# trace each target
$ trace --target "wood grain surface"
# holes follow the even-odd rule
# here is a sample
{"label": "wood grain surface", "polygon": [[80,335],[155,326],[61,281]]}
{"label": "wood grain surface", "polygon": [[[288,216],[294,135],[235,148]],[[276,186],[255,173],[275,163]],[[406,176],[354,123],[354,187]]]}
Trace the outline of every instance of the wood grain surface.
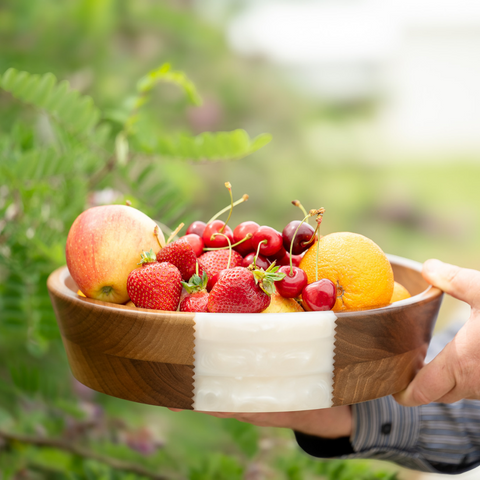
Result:
{"label": "wood grain surface", "polygon": [[183,365],[151,361],[145,361],[99,353],[92,349],[88,349],[63,338],[63,342],[67,353],[73,374],[77,380],[95,390],[110,395],[127,400],[148,404],[187,409],[193,409],[193,365]]}
{"label": "wood grain surface", "polygon": [[150,404],[189,409],[193,408],[194,316],[188,313],[162,312],[120,305],[79,297],[76,293],[78,289],[69,275],[68,270],[64,267],[52,273],[48,280],[49,291],[72,372],[76,379],[94,390],[128,400]]}
{"label": "wood grain surface", "polygon": [[[51,274],[48,280],[48,288],[72,372],[79,381],[95,390],[124,399],[149,404],[188,409],[193,409],[195,327],[194,314],[156,311],[112,304],[80,297],[66,267],[62,267]],[[419,271],[407,263],[391,261],[396,279],[417,297],[406,303],[373,310],[338,313],[336,332],[333,398],[333,405],[353,404],[397,392],[405,387],[422,364],[442,299],[442,292],[427,285]]]}

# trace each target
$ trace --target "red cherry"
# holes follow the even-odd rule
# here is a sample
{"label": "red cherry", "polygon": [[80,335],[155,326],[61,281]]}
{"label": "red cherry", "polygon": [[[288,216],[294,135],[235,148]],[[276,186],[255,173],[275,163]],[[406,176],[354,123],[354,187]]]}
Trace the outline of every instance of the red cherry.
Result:
{"label": "red cherry", "polygon": [[[256,261],[256,266],[265,270],[269,267],[271,263],[267,258],[260,254],[259,254]],[[248,255],[243,259],[242,266],[246,268],[250,265],[254,263],[255,252],[251,252],[253,253],[246,254]]]}
{"label": "red cherry", "polygon": [[255,251],[257,251],[259,244],[261,244],[259,253],[263,255],[268,257],[277,253],[281,249],[283,244],[283,240],[282,236],[279,232],[272,228],[268,226],[260,226],[257,230],[253,235],[251,240]]}
{"label": "red cherry", "polygon": [[[287,251],[284,257],[282,257],[279,261],[278,259],[276,265],[290,265],[290,255]],[[299,267],[301,259],[303,258],[302,255],[292,255],[292,265],[298,267]]]}
{"label": "red cherry", "polygon": [[295,231],[301,222],[296,220],[287,224],[283,230],[282,234],[283,240],[283,244],[286,250],[290,253],[290,247],[294,235],[292,254],[296,255],[301,254],[313,244],[317,237],[312,239],[315,229],[307,223],[303,223],[298,229],[298,230],[295,236]]}
{"label": "red cherry", "polygon": [[309,311],[324,311],[331,310],[335,304],[337,295],[336,287],[334,283],[328,279],[322,279],[308,285],[303,289],[302,296],[302,302],[305,309]]}
{"label": "red cherry", "polygon": [[297,267],[293,267],[291,272],[290,266],[281,266],[278,271],[280,273],[285,273],[286,276],[281,280],[275,282],[275,286],[277,291],[282,297],[289,298],[293,298],[299,296],[307,285],[308,281],[307,275],[304,270]]}
{"label": "red cherry", "polygon": [[194,251],[196,256],[198,257],[203,253],[204,243],[202,237],[201,237],[196,234],[187,234],[180,238],[182,238],[188,241],[192,247]]}
{"label": "red cherry", "polygon": [[213,234],[220,233],[221,228],[225,227],[222,233],[228,237],[231,243],[233,243],[233,233],[230,227],[226,226],[224,222],[220,220],[215,220],[206,225],[203,235],[203,239],[205,246],[209,248],[213,248],[228,247],[228,242],[226,238],[221,235],[217,235],[212,238]]}
{"label": "red cherry", "polygon": [[271,255],[268,257],[271,262],[276,261],[277,265],[279,261],[279,260],[283,258],[287,253],[287,252],[283,246],[284,245],[282,245],[278,252],[273,255]]}
{"label": "red cherry", "polygon": [[[236,243],[243,239],[249,233],[253,234],[258,230],[259,226],[256,222],[250,221],[246,221],[238,225],[233,231],[233,237],[234,243]],[[243,256],[249,253],[254,251],[251,239],[249,239],[234,247],[234,249]]]}
{"label": "red cherry", "polygon": [[195,221],[191,224],[190,224],[186,231],[186,235],[191,234],[195,234],[201,237],[202,237],[206,226],[206,223],[202,221]]}

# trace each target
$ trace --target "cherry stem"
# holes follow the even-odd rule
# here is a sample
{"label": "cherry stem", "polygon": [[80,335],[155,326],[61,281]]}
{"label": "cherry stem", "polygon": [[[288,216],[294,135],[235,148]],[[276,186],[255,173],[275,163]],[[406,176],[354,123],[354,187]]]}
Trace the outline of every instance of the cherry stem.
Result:
{"label": "cherry stem", "polygon": [[230,206],[230,210],[227,219],[224,224],[219,231],[219,233],[223,233],[227,225],[233,211],[233,197],[232,193],[231,186],[230,182],[225,182],[225,186],[228,190],[229,192],[231,205]]}
{"label": "cherry stem", "polygon": [[212,239],[213,238],[219,235],[225,237],[229,245],[228,247],[229,249],[229,255],[227,265],[227,269],[231,268],[230,267],[231,260],[232,254],[232,247],[231,242],[227,235],[223,234],[224,233],[217,232],[212,235]]}
{"label": "cherry stem", "polygon": [[[216,219],[221,215],[227,211],[232,208],[232,205],[229,205],[220,211],[213,217],[207,223],[207,224],[212,222]],[[249,196],[246,194],[244,194],[241,198],[233,203],[233,206],[234,207],[248,200]]]}
{"label": "cherry stem", "polygon": [[316,211],[312,210],[309,212],[317,215],[316,219],[317,225],[313,235],[313,239],[316,234],[318,231],[318,237],[316,248],[316,266],[315,271],[316,281],[318,281],[318,266],[319,250],[320,232],[319,234],[320,227],[325,209],[321,208],[317,210]]}
{"label": "cherry stem", "polygon": [[167,244],[171,243],[170,242],[177,234],[183,227],[184,225],[183,221],[171,234],[168,239],[166,243]]}
{"label": "cherry stem", "polygon": [[292,258],[293,250],[293,246],[295,237],[301,225],[304,223],[313,215],[311,210],[310,214],[309,212],[297,227],[292,238],[290,248],[290,257],[289,261],[290,265],[290,274],[288,275],[292,276],[293,274],[293,262]]}
{"label": "cherry stem", "polygon": [[266,239],[259,242],[257,249],[256,255],[254,257],[254,266],[255,270],[257,268],[256,263],[257,258],[259,254],[261,245],[263,244],[267,244],[269,242]]}
{"label": "cherry stem", "polygon": [[[317,225],[314,231],[314,232],[308,241],[302,243],[303,245],[307,245],[313,242],[317,233],[318,229],[319,231],[319,226],[322,220],[325,209],[322,206],[320,209],[314,210],[310,210],[309,215],[312,216],[317,215]],[[320,220],[319,219],[318,221],[319,217],[321,217]]]}
{"label": "cherry stem", "polygon": [[295,206],[301,209],[304,214],[305,218],[308,215],[305,209],[299,200],[293,200],[291,203]]}
{"label": "cherry stem", "polygon": [[[253,234],[251,233],[247,233],[245,237],[234,244],[232,245],[231,246],[233,248],[244,242],[249,239],[252,238]],[[226,247],[209,248],[205,248],[202,250],[207,251],[211,251],[222,250],[230,248],[230,246],[228,246]],[[213,237],[215,234],[211,236]]]}

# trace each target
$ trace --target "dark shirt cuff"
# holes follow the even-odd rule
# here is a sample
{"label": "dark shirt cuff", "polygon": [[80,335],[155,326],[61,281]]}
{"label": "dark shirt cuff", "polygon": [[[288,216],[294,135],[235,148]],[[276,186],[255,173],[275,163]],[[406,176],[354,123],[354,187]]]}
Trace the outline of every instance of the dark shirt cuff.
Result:
{"label": "dark shirt cuff", "polygon": [[345,455],[353,454],[354,452],[352,445],[351,445],[349,437],[343,437],[335,439],[331,439],[314,436],[295,431],[294,433],[298,444],[307,454],[319,458],[328,458],[339,457]]}

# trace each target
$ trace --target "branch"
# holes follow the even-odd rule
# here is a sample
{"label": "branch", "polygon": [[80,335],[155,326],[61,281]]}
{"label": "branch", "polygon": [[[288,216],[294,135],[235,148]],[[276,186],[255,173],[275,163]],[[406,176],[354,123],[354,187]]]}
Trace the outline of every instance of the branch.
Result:
{"label": "branch", "polygon": [[47,447],[54,448],[85,458],[98,461],[105,464],[114,469],[131,472],[155,480],[169,480],[168,477],[154,473],[138,465],[127,462],[96,453],[85,448],[65,441],[65,439],[56,439],[13,434],[5,432],[0,430],[0,437],[10,443],[17,442],[33,445],[39,447]]}

